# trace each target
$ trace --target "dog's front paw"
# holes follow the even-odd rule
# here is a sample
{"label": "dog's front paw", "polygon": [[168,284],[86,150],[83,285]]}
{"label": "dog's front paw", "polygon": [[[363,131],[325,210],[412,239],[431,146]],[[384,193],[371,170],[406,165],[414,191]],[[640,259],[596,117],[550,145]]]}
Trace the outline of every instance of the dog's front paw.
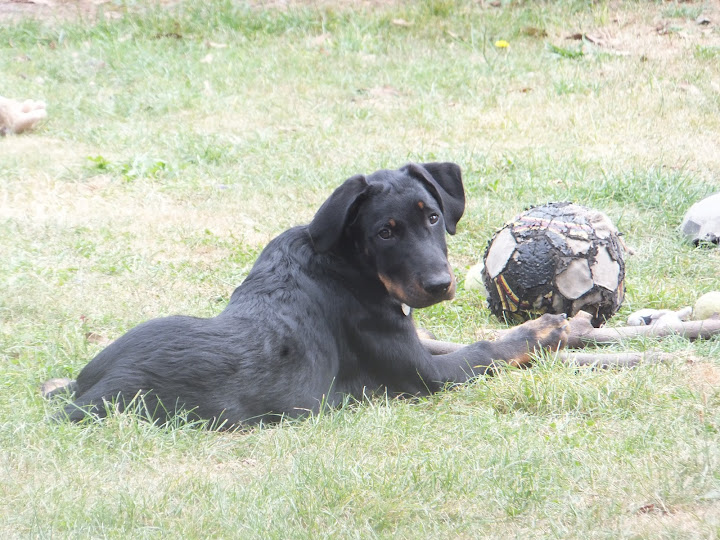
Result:
{"label": "dog's front paw", "polygon": [[518,332],[527,341],[529,346],[536,348],[549,349],[554,351],[565,346],[568,340],[570,332],[570,324],[565,314],[554,315],[552,314],[544,314],[539,318],[525,323],[516,328],[513,332]]}
{"label": "dog's front paw", "polygon": [[563,347],[567,344],[570,333],[570,325],[565,314],[556,315],[545,314],[537,319],[525,323],[510,331],[500,342],[508,355],[507,362],[515,367],[527,364],[531,361],[533,353],[543,350],[555,351]]}

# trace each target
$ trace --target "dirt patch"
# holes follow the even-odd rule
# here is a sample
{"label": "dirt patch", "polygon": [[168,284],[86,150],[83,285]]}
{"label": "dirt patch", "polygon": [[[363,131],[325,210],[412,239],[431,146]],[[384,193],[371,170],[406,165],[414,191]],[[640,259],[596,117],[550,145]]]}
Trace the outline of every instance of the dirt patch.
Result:
{"label": "dirt patch", "polygon": [[[228,257],[227,249],[220,246],[188,243],[183,243],[189,223],[194,224],[194,229],[205,230],[220,239],[230,239],[247,246],[261,247],[271,239],[271,232],[260,226],[261,211],[249,216],[243,206],[248,197],[225,202],[233,208],[227,213],[217,213],[211,205],[199,205],[177,200],[158,191],[138,195],[102,176],[81,182],[68,182],[43,176],[10,185],[4,199],[0,201],[0,220],[14,220],[39,229],[49,226],[53,228],[110,227],[127,232],[134,238],[132,245],[134,253],[143,254],[156,260],[172,261],[201,260],[210,263]],[[262,208],[259,200],[253,208]],[[172,242],[172,249],[168,250],[168,242]]]}
{"label": "dirt patch", "polygon": [[327,8],[344,9],[365,9],[389,6],[399,6],[410,2],[407,0],[253,0],[248,3],[253,6],[262,8],[277,9],[291,9],[301,7]]}
{"label": "dirt patch", "polygon": [[711,362],[692,358],[688,360],[688,383],[694,388],[706,392],[712,391],[720,389],[720,367]]}
{"label": "dirt patch", "polygon": [[712,0],[698,5],[692,10],[688,7],[686,13],[673,13],[671,7],[652,5],[640,10],[625,10],[620,3],[611,6],[612,13],[607,24],[600,27],[568,29],[568,32],[556,37],[552,40],[558,45],[557,37],[563,39],[561,45],[572,47],[572,41],[583,42],[583,49],[602,51],[623,56],[637,56],[643,59],[672,59],[683,53],[687,48],[698,46],[715,47],[720,45],[720,1]]}
{"label": "dirt patch", "polygon": [[96,18],[99,4],[91,0],[82,0],[70,2],[47,0],[0,0],[0,20],[20,20],[26,18],[34,18],[52,22],[70,20],[78,18]]}
{"label": "dirt patch", "polygon": [[[51,23],[79,19],[94,21],[99,17],[112,18],[121,18],[123,9],[110,0],[0,0],[0,21],[17,21],[26,18],[33,18]],[[147,5],[167,5],[176,3],[176,0],[148,0]]]}
{"label": "dirt patch", "polygon": [[[611,54],[628,55],[659,59],[676,57],[688,47],[699,45],[713,47],[720,46],[720,0],[707,0],[686,16],[670,13],[667,7],[650,6],[642,10],[624,10],[621,2],[609,5],[612,12],[606,25],[588,28],[563,29],[548,38],[557,44],[572,47],[572,40],[583,41],[584,47],[603,50]],[[93,21],[101,17],[111,19],[120,17],[130,8],[118,5],[112,0],[0,0],[0,21],[34,18],[50,23],[78,19]],[[301,8],[365,11],[395,7],[399,8],[412,3],[407,0],[250,0],[249,5],[255,8],[285,10]],[[148,0],[141,5],[129,9],[142,10],[144,6],[169,6],[177,4],[180,0]],[[497,4],[479,1],[477,9],[498,9]]]}
{"label": "dirt patch", "polygon": [[[111,0],[0,0],[0,21],[10,21],[31,18],[45,21],[51,23],[79,19],[92,21],[100,17],[111,18],[120,18],[127,7],[119,6]],[[252,0],[249,5],[259,8],[286,10],[298,7],[304,7],[346,9],[369,9],[382,6],[401,5],[407,2],[396,0]],[[148,6],[161,5],[166,6],[176,4],[179,0],[149,0],[144,4]]]}
{"label": "dirt patch", "polygon": [[669,509],[656,505],[645,505],[633,517],[628,519],[624,528],[626,532],[635,535],[665,536],[669,533],[679,534],[683,537],[704,538],[713,536],[713,532],[720,523],[720,503],[708,500],[708,504],[701,504],[694,507]]}

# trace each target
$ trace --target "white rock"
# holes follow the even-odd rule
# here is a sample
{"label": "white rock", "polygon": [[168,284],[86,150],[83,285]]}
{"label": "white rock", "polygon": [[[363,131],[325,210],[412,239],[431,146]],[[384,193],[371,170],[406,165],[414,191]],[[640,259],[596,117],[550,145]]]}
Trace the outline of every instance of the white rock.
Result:
{"label": "white rock", "polygon": [[686,213],[681,226],[681,230],[688,240],[694,243],[701,241],[718,243],[720,240],[720,193],[716,193],[692,205]]}

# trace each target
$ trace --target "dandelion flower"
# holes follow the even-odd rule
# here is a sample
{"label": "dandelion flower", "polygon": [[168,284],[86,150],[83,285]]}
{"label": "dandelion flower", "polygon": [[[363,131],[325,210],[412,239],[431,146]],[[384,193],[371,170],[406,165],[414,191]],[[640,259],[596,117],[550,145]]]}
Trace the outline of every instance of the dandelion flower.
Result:
{"label": "dandelion flower", "polygon": [[505,49],[509,47],[509,42],[508,42],[505,40],[499,40],[494,43],[494,46],[497,48]]}

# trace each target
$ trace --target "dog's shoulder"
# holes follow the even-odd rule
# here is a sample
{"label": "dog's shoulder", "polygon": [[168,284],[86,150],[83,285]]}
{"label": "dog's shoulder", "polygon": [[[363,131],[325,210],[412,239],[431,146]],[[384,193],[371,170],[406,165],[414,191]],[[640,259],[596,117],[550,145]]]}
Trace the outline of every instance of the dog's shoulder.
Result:
{"label": "dog's shoulder", "polygon": [[309,235],[306,226],[297,226],[285,231],[270,241],[262,251],[245,279],[240,286],[236,288],[231,297],[230,305],[245,302],[256,297],[270,297],[275,298],[278,293],[285,297],[298,287],[298,281],[306,280],[316,274],[322,274],[314,260],[314,253]]}
{"label": "dog's shoulder", "polygon": [[311,240],[307,230],[307,226],[296,226],[285,231],[270,241],[262,251],[256,261],[248,276],[249,280],[256,279],[269,280],[273,281],[288,274],[295,273],[304,269],[308,268],[313,258],[314,253]]}
{"label": "dog's shoulder", "polygon": [[361,296],[365,294],[367,287],[360,273],[347,261],[331,252],[320,253],[315,250],[307,226],[298,226],[287,230],[270,241],[262,251],[244,281],[233,293],[231,303],[257,296],[274,297],[278,292],[284,296],[297,294],[295,301],[302,302],[302,296],[322,295],[322,304],[329,305],[328,298],[335,298],[337,302],[346,294],[353,294],[358,287]]}

